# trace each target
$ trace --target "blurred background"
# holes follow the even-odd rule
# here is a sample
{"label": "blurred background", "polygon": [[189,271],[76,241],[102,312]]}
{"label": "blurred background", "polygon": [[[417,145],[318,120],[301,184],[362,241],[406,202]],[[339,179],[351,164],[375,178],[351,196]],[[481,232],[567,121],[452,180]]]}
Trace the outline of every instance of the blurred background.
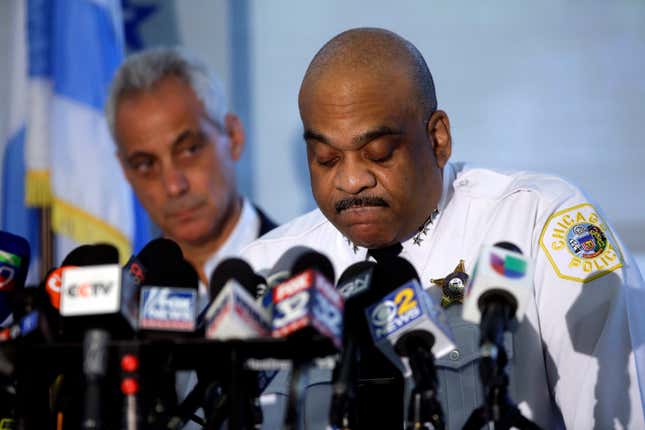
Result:
{"label": "blurred background", "polygon": [[[117,3],[124,32],[122,44],[126,52],[161,44],[182,44],[205,59],[224,81],[231,109],[241,117],[247,131],[247,145],[237,173],[241,190],[281,223],[316,207],[309,186],[304,144],[297,106],[297,91],[310,59],[327,40],[347,28],[362,26],[382,27],[395,31],[415,44],[425,57],[434,76],[440,108],[450,115],[454,142],[452,161],[463,161],[486,166],[549,172],[565,177],[584,189],[600,207],[627,247],[637,256],[642,272],[645,267],[645,143],[645,0],[605,0],[520,2],[435,1],[341,0],[314,1],[278,0],[128,0]],[[6,158],[16,129],[16,105],[34,97],[28,88],[23,94],[12,79],[0,79],[0,134],[3,138],[2,225],[6,229],[13,209],[25,203],[19,197],[20,170],[15,171],[21,152]],[[17,34],[15,7],[18,0],[0,1],[0,76],[15,76]],[[126,223],[116,214],[112,219],[125,237],[137,236],[132,246],[155,234],[153,227],[141,233],[143,215]],[[108,174],[123,178],[115,162],[98,158],[108,165]],[[29,217],[24,215],[21,229],[29,226]],[[108,0],[88,2],[107,5]],[[65,236],[64,224],[59,235]],[[75,37],[84,38],[82,30]]]}

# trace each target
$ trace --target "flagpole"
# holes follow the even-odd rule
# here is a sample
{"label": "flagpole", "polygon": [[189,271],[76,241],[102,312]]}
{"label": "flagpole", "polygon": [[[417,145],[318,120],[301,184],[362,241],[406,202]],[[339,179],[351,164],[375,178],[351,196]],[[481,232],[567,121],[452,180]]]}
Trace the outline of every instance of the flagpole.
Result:
{"label": "flagpole", "polygon": [[40,229],[41,247],[40,252],[41,258],[39,270],[40,274],[39,278],[42,279],[49,270],[54,267],[53,250],[53,234],[51,222],[51,206],[43,206],[40,210]]}

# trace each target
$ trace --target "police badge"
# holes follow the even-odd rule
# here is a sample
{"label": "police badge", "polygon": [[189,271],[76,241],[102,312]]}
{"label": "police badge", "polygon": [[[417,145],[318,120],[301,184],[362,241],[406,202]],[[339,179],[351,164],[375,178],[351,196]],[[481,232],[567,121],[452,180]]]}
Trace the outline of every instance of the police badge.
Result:
{"label": "police badge", "polygon": [[468,280],[468,274],[465,273],[465,265],[464,260],[460,260],[453,272],[443,278],[435,279],[430,279],[431,282],[442,289],[441,306],[446,308],[455,303],[463,303],[464,292],[466,284]]}

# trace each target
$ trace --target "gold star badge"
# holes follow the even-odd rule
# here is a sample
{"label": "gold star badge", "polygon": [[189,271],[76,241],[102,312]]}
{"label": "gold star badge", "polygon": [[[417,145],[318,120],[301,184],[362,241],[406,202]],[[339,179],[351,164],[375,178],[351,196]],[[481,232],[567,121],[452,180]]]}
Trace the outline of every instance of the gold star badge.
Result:
{"label": "gold star badge", "polygon": [[446,308],[455,303],[463,303],[463,299],[465,286],[468,280],[468,276],[465,272],[464,260],[460,260],[453,272],[443,278],[437,279],[431,279],[431,282],[442,289],[441,306]]}

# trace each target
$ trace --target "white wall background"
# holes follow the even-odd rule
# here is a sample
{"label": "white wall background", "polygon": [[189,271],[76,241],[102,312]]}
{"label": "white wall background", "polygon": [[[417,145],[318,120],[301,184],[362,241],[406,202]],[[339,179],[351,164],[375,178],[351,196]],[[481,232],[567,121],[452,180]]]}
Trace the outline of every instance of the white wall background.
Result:
{"label": "white wall background", "polygon": [[643,137],[645,129],[645,2],[627,0],[570,2],[550,0],[545,2],[401,1],[373,0],[369,3],[337,0],[321,2],[271,1],[249,1],[251,17],[252,99],[255,168],[254,183],[255,199],[281,221],[314,206],[309,194],[301,127],[297,110],[297,90],[309,61],[324,42],[345,29],[358,26],[379,26],[398,32],[417,46],[426,58],[434,76],[440,106],[450,114],[454,140],[453,159],[500,167],[548,171],[568,178],[588,191],[603,209],[631,248],[645,252],[645,199],[641,190],[645,184],[645,148]]}

